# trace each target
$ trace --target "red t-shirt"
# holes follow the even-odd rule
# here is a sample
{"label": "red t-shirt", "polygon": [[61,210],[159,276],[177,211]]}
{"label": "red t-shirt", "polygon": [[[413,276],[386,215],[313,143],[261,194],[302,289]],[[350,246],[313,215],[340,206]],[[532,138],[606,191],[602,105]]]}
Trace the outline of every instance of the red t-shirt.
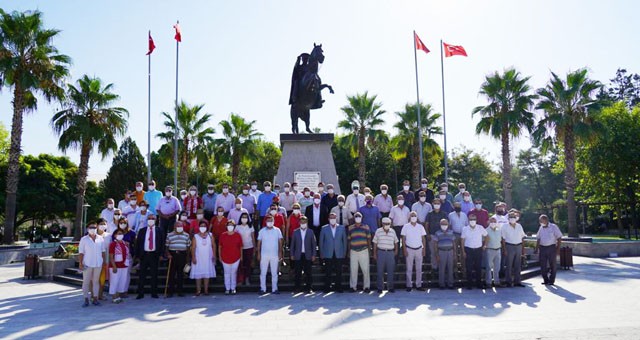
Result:
{"label": "red t-shirt", "polygon": [[213,234],[216,240],[219,240],[221,234],[227,231],[226,227],[227,227],[228,218],[224,217],[218,221],[218,216],[214,216],[210,221],[211,231]]}
{"label": "red t-shirt", "polygon": [[199,221],[196,219],[191,219],[193,220],[188,220],[188,221],[184,226],[183,224],[184,231],[191,235],[192,236],[197,233],[199,233]]}
{"label": "red t-shirt", "polygon": [[[284,234],[285,219],[283,215],[279,213],[276,213],[276,215],[272,217],[274,217],[274,226],[280,229],[283,234]],[[266,227],[266,222],[267,218],[266,215],[262,222],[262,226],[265,227]]]}
{"label": "red t-shirt", "polygon": [[[113,255],[116,268],[126,268],[125,260],[127,259],[128,247],[126,243],[122,242],[115,241],[110,243],[109,248],[109,255]],[[111,267],[110,262],[109,258],[109,267]]]}
{"label": "red t-shirt", "polygon": [[289,237],[291,238],[293,235],[294,231],[300,227],[300,218],[302,215],[295,216],[297,215],[293,214],[289,217]]}
{"label": "red t-shirt", "polygon": [[230,264],[234,263],[240,259],[243,244],[242,242],[242,238],[239,233],[235,232],[232,235],[225,232],[220,235],[219,242],[219,247],[221,247],[221,261],[225,263]]}

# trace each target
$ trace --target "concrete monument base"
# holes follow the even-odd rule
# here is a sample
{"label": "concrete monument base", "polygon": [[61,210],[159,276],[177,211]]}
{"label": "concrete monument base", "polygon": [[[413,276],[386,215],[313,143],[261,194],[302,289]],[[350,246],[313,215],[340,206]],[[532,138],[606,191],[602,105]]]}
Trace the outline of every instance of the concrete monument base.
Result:
{"label": "concrete monument base", "polygon": [[336,194],[341,193],[331,148],[334,138],[334,134],[281,134],[280,139],[282,150],[282,155],[276,177],[273,182],[282,185],[286,182],[297,182],[301,191],[305,187],[309,187],[313,192],[317,192],[317,185],[321,180],[325,185],[333,183]]}

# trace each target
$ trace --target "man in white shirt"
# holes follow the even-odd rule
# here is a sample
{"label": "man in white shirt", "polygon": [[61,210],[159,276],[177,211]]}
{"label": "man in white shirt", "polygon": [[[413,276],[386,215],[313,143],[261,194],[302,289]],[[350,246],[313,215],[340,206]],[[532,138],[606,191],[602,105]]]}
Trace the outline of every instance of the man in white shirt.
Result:
{"label": "man in white shirt", "polygon": [[107,223],[107,231],[112,232],[116,229],[116,224],[114,220],[114,214],[116,209],[114,205],[114,199],[110,198],[109,197],[106,201],[106,207],[101,211],[100,218],[103,218]]}
{"label": "man in white shirt", "polygon": [[98,300],[99,294],[99,279],[103,264],[106,260],[107,245],[102,236],[97,235],[97,226],[95,222],[90,222],[87,227],[88,234],[81,238],[78,248],[79,256],[79,269],[83,274],[83,282],[82,286],[84,301],[83,307],[89,307],[89,297],[92,296],[92,301],[93,305],[101,305]]}
{"label": "man in white shirt", "polygon": [[403,254],[406,260],[406,288],[409,293],[412,289],[412,275],[413,267],[415,264],[416,272],[416,289],[420,291],[424,291],[422,284],[422,265],[424,256],[426,256],[426,232],[424,226],[418,223],[417,213],[414,211],[410,213],[409,223],[408,223],[403,226],[401,231]]}
{"label": "man in white shirt", "polygon": [[556,274],[556,260],[561,246],[563,233],[562,233],[556,224],[549,222],[548,216],[543,214],[539,218],[540,227],[537,233],[536,253],[540,254],[541,273],[543,280],[542,284],[549,285],[554,285]]}
{"label": "man in white shirt", "polygon": [[349,194],[346,199],[346,205],[345,203],[346,208],[350,211],[352,215],[356,213],[359,209],[361,207],[365,205],[365,196],[360,193],[360,187],[358,181],[352,181],[352,194]]}
{"label": "man in white shirt", "polygon": [[521,278],[520,274],[521,268],[521,259],[524,255],[523,240],[526,235],[523,230],[522,226],[516,221],[516,216],[513,212],[508,215],[508,224],[503,225],[501,230],[503,242],[503,256],[506,256],[506,271],[505,273],[507,286],[510,287],[516,286],[521,287],[525,287],[521,282]]}
{"label": "man in white shirt", "polygon": [[260,294],[262,295],[266,294],[266,278],[268,270],[271,270],[272,284],[272,294],[279,294],[278,287],[278,271],[279,263],[283,257],[283,237],[280,229],[274,227],[274,219],[272,215],[268,215],[266,218],[266,228],[261,228],[258,235],[257,242],[257,253],[256,258],[260,265],[260,283],[261,287]]}
{"label": "man in white shirt", "polygon": [[462,251],[462,257],[465,259],[466,269],[467,289],[472,289],[474,282],[479,289],[484,288],[482,282],[482,264],[483,252],[486,247],[486,238],[488,234],[484,227],[477,225],[477,219],[475,215],[470,215],[469,220],[469,225],[464,227],[461,235]]}

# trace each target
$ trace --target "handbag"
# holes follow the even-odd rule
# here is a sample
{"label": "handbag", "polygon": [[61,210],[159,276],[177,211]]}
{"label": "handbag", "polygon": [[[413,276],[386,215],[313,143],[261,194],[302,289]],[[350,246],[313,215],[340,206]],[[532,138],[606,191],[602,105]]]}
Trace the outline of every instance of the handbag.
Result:
{"label": "handbag", "polygon": [[191,269],[191,264],[187,263],[187,265],[186,263],[183,269],[183,271],[185,274],[189,274]]}

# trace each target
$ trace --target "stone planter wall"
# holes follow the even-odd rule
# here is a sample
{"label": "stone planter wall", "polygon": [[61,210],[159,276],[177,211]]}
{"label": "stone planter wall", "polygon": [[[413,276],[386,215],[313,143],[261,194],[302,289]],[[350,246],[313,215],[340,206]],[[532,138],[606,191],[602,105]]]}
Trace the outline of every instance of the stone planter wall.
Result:
{"label": "stone planter wall", "polygon": [[585,242],[563,241],[561,246],[569,246],[572,250],[574,256],[581,256],[599,258],[611,257],[609,254],[616,253],[618,257],[623,257],[640,256],[640,242],[634,241],[607,242],[595,243]]}
{"label": "stone planter wall", "polygon": [[39,269],[40,277],[47,280],[52,280],[53,276],[63,274],[65,269],[71,267],[75,265],[76,260],[72,258],[66,259],[58,259],[51,257],[44,257],[40,259]]}

